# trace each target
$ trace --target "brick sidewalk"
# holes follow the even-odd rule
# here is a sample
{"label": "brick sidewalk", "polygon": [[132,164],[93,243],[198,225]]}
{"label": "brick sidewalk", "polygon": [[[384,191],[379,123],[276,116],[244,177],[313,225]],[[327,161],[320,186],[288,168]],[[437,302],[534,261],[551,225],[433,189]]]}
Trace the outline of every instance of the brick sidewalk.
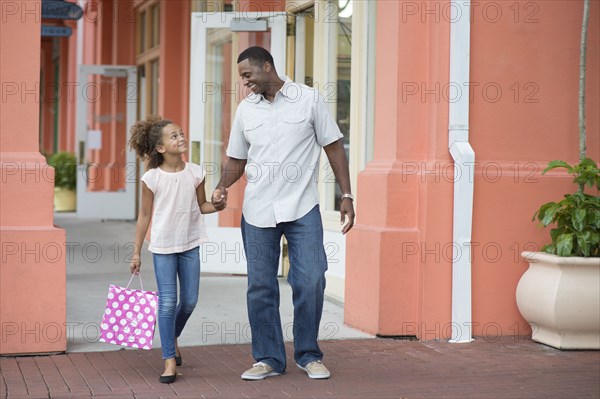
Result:
{"label": "brick sidewalk", "polygon": [[[329,380],[311,380],[289,360],[287,374],[260,381],[247,382],[240,379],[240,373],[252,364],[250,345],[201,346],[182,348],[183,365],[176,383],[167,386],[157,381],[163,367],[159,350],[145,351],[128,350],[31,357],[0,357],[0,398],[276,398],[587,398],[600,398],[600,351],[559,351],[520,337],[491,340],[480,339],[470,344],[457,344],[376,339],[323,341],[321,347],[325,354],[325,363],[333,373]],[[287,344],[288,356],[293,348]]]}

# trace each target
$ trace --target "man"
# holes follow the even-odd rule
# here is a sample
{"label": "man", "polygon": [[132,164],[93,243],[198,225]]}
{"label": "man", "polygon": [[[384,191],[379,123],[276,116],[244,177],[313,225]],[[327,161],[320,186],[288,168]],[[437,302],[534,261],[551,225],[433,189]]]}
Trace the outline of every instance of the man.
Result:
{"label": "man", "polygon": [[305,370],[310,378],[328,378],[331,374],[322,363],[323,354],[319,348],[317,340],[323,304],[327,261],[323,245],[323,230],[318,201],[317,183],[321,148],[325,151],[343,193],[340,205],[342,232],[347,233],[354,223],[353,197],[351,193],[348,166],[339,128],[328,112],[322,97],[313,89],[277,75],[271,54],[261,47],[249,47],[238,56],[238,71],[245,86],[253,92],[238,106],[232,127],[227,151],[228,159],[212,199],[214,206],[221,206],[227,201],[227,188],[239,179],[245,170],[248,183],[245,191],[241,227],[248,268],[247,307],[251,327],[253,357],[258,362],[242,374],[242,379],[255,380],[284,373],[286,366],[286,357],[279,313],[279,288],[277,275],[281,235],[287,238],[291,266],[288,279],[293,291],[294,319],[294,358],[299,368]]}

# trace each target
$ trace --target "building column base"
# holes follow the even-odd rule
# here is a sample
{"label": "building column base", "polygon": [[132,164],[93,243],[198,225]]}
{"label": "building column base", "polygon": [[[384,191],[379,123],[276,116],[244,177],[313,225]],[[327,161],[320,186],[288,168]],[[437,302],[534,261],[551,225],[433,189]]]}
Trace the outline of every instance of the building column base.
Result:
{"label": "building column base", "polygon": [[66,234],[64,230],[52,227],[11,227],[1,226],[0,231],[0,244],[2,261],[0,265],[0,355],[63,352],[67,349],[66,306]]}
{"label": "building column base", "polygon": [[[388,229],[376,228],[359,224],[355,226],[348,237],[347,249],[345,305],[345,323],[351,326],[372,334],[393,336],[400,335],[414,335],[412,325],[417,322],[419,265],[406,259],[406,253],[402,244],[418,241],[418,230]],[[360,250],[353,251],[354,247]]]}
{"label": "building column base", "polygon": [[421,162],[377,160],[370,163],[359,176],[358,183],[357,223],[347,237],[346,267],[345,322],[349,325],[370,333],[385,336],[412,336],[421,339],[436,339],[449,337],[452,331],[450,322],[452,247],[451,243],[452,207],[452,185],[440,178],[439,173],[431,173],[431,165]]}

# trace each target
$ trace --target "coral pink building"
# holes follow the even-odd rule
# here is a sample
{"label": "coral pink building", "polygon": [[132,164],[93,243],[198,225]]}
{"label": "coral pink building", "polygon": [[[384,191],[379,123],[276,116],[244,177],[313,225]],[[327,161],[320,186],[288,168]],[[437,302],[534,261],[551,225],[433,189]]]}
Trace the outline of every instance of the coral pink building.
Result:
{"label": "coral pink building", "polygon": [[[279,72],[321,91],[345,137],[357,215],[355,228],[345,237],[340,234],[337,185],[327,164],[322,161],[319,185],[329,265],[326,294],[344,303],[346,324],[374,334],[467,342],[474,336],[529,335],[530,328],[520,315],[515,302],[515,288],[527,265],[519,253],[540,248],[550,235],[530,220],[541,203],[559,199],[573,188],[569,177],[558,172],[540,175],[549,160],[560,159],[573,163],[578,159],[578,111],[579,53],[583,0],[536,1],[272,0],[79,0],[79,19],[44,18],[44,1],[1,1],[0,76],[2,87],[0,126],[2,180],[0,222],[1,243],[0,294],[1,354],[66,351],[65,232],[53,225],[53,173],[43,157],[62,150],[74,153],[88,178],[78,181],[77,213],[89,217],[135,218],[137,185],[143,167],[125,148],[131,121],[156,113],[178,122],[190,137],[190,161],[206,165],[208,190],[216,183],[236,105],[243,97],[235,62],[238,53],[252,44],[270,48]],[[587,156],[600,161],[600,3],[592,0],[587,50]],[[228,210],[206,222],[215,226],[239,227],[244,182],[232,188]],[[36,328],[52,339],[36,340]]]}

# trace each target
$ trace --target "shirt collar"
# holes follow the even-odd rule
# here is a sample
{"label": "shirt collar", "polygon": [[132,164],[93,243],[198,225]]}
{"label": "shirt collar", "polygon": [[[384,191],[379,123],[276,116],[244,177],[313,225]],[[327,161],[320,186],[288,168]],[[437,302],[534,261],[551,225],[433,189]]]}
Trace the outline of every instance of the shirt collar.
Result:
{"label": "shirt collar", "polygon": [[299,88],[297,83],[292,81],[289,77],[288,77],[284,75],[280,77],[280,78],[285,81],[284,85],[282,87],[279,91],[285,97],[289,99],[296,99]]}

